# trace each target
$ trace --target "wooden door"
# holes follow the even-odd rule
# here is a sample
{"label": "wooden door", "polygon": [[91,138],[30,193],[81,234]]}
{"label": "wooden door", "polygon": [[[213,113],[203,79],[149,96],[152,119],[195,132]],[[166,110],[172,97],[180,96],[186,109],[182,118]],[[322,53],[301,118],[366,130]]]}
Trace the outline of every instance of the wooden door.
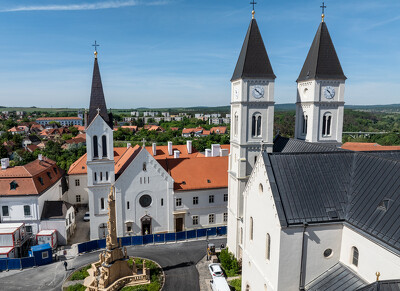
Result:
{"label": "wooden door", "polygon": [[183,231],[183,218],[181,217],[177,218],[176,219],[176,232],[180,232]]}

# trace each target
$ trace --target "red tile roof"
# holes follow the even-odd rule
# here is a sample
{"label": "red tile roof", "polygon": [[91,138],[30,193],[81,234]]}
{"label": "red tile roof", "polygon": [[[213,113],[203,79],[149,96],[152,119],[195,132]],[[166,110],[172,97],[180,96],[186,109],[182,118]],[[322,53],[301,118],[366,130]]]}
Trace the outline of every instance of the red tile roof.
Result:
{"label": "red tile roof", "polygon": [[29,145],[26,146],[26,147],[29,152],[33,152],[40,147],[36,146],[38,145],[31,144]]}
{"label": "red tile roof", "polygon": [[171,176],[174,180],[174,190],[193,190],[200,189],[223,188],[228,188],[228,156],[223,157],[199,157],[195,159],[171,159],[157,160]]}
{"label": "red tile roof", "polygon": [[224,126],[220,126],[218,127],[212,127],[210,130],[211,133],[224,134],[226,133],[227,129],[228,128]]}
{"label": "red tile roof", "polygon": [[[11,167],[0,171],[0,196],[27,195],[37,195],[42,193],[53,185],[63,176],[64,172],[62,169],[57,166],[55,162],[45,157],[44,157],[42,161],[36,160],[23,166]],[[15,189],[11,189],[11,185],[12,181],[18,185]]]}
{"label": "red tile roof", "polygon": [[372,143],[352,142],[345,142],[347,143],[343,144],[341,148],[344,149],[355,151],[377,151],[396,150],[400,150],[400,146],[382,146],[376,143]]}
{"label": "red tile roof", "polygon": [[173,159],[174,157],[174,151],[177,150],[180,152],[180,158],[191,158],[196,157],[200,154],[197,150],[192,147],[192,154],[188,154],[186,145],[173,145],[172,148],[172,153],[171,157],[168,153],[168,146],[158,146],[156,147],[156,151],[157,155],[155,156],[153,155],[152,146],[149,146],[145,147],[148,152],[157,160],[164,159]]}
{"label": "red tile roof", "polygon": [[[114,147],[114,151],[115,173],[116,175],[121,174],[133,159],[140,151],[141,147],[137,145],[134,147]],[[87,174],[87,168],[86,164],[87,160],[87,154],[85,154],[72,164],[69,169],[68,174],[69,175]]]}

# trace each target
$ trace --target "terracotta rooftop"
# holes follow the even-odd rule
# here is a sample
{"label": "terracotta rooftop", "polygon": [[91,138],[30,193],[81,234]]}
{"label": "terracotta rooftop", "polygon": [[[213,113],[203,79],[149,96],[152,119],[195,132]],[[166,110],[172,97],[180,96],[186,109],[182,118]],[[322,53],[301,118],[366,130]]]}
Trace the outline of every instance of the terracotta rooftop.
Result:
{"label": "terracotta rooftop", "polygon": [[344,149],[355,151],[385,151],[400,150],[400,146],[383,146],[376,143],[371,143],[353,142],[345,142],[347,143],[343,144],[341,148]]}
{"label": "terracotta rooftop", "polygon": [[217,127],[212,127],[210,130],[211,133],[225,134],[227,130],[227,127],[225,126],[221,126]]}
{"label": "terracotta rooftop", "polygon": [[228,188],[228,177],[227,173],[228,169],[228,156],[222,157],[199,157],[195,159],[171,159],[157,160],[161,165],[171,176],[174,180],[174,190],[194,190],[199,189],[222,188]]}
{"label": "terracotta rooftop", "polygon": [[[156,146],[156,151],[157,155],[155,157],[153,154],[152,147],[147,145],[146,149],[156,160],[167,159],[173,159],[174,155],[172,154],[171,157],[168,153],[168,146]],[[173,145],[172,148],[172,153],[177,149],[180,153],[180,158],[191,158],[199,156],[200,154],[196,149],[192,147],[192,154],[188,154],[186,145]]]}
{"label": "terracotta rooftop", "polygon": [[55,162],[45,157],[41,160],[36,160],[23,166],[10,167],[4,170],[0,170],[0,196],[25,195],[37,195],[42,193],[56,183],[63,175],[64,171],[57,166]]}
{"label": "terracotta rooftop", "polygon": [[[127,148],[128,147],[114,147],[114,153],[115,171],[115,175],[120,175],[127,166],[140,151],[141,147],[137,144],[136,146]],[[87,154],[85,154],[81,157],[70,166],[68,173],[68,175],[72,175],[85,174],[87,173],[87,168],[86,164],[87,160]]]}

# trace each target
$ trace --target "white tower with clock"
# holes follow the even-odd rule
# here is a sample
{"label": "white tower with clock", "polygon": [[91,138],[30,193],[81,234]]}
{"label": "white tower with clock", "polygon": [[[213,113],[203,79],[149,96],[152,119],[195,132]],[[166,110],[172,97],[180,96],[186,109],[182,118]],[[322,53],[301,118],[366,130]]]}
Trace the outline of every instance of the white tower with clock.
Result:
{"label": "white tower with clock", "polygon": [[344,93],[346,76],[344,74],[326,25],[323,13],[322,20],[314,39],[300,74],[297,80],[298,86],[297,91],[296,114],[295,138],[315,143],[325,143],[341,145],[342,139],[344,104]]}
{"label": "white tower with clock", "polygon": [[274,83],[275,77],[253,12],[253,16],[246,35],[231,81],[231,133],[230,142],[231,146],[229,163],[228,186],[229,197],[228,206],[228,247],[237,257],[241,257],[241,246],[243,235],[242,227],[243,205],[243,191],[247,181],[262,147],[268,152],[272,152],[273,142],[274,93]]}

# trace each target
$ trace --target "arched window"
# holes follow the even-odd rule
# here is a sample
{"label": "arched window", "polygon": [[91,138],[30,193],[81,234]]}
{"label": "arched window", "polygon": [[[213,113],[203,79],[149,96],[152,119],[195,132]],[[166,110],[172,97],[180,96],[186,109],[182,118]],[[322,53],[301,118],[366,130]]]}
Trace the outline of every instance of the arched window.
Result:
{"label": "arched window", "polygon": [[303,115],[302,130],[302,134],[305,135],[307,134],[308,120],[308,114],[307,116],[304,112]]}
{"label": "arched window", "polygon": [[100,206],[101,210],[104,210],[105,207],[104,198],[101,198],[100,201]]}
{"label": "arched window", "polygon": [[262,194],[263,192],[263,186],[260,182],[259,187],[259,193]]}
{"label": "arched window", "polygon": [[94,172],[94,181],[97,182],[97,174],[98,173]]}
{"label": "arched window", "polygon": [[106,173],[106,180],[107,182],[109,178],[108,171],[104,172]]}
{"label": "arched window", "polygon": [[258,116],[257,119],[257,136],[261,136],[261,118],[262,120],[261,116]]}
{"label": "arched window", "polygon": [[102,155],[103,157],[107,157],[107,140],[106,135],[103,135],[102,138]]}
{"label": "arched window", "polygon": [[245,291],[250,291],[250,287],[249,284],[246,284],[246,288]]}
{"label": "arched window", "polygon": [[234,120],[234,135],[237,136],[238,132],[238,117],[237,113],[235,113]]}
{"label": "arched window", "polygon": [[249,237],[250,235],[250,240],[253,240],[253,230],[254,226],[253,223],[253,219],[254,218],[250,217],[250,228],[249,232],[250,230]]}
{"label": "arched window", "polygon": [[147,171],[146,164],[144,161],[143,166],[143,171]]}
{"label": "arched window", "polygon": [[270,247],[271,239],[269,233],[267,233],[266,238],[266,259],[269,260],[270,260]]}
{"label": "arched window", "polygon": [[98,156],[98,140],[97,136],[94,136],[93,139],[93,157],[97,158]]}
{"label": "arched window", "polygon": [[103,179],[103,172],[100,172],[100,181],[104,180]]}
{"label": "arched window", "polygon": [[257,156],[255,156],[254,159],[254,166],[256,164],[257,160]]}
{"label": "arched window", "polygon": [[327,112],[329,113],[325,113],[323,117],[322,131],[322,135],[325,136],[329,136],[331,135],[331,131],[332,117],[331,113]]}
{"label": "arched window", "polygon": [[355,266],[357,267],[358,265],[359,256],[359,252],[357,248],[354,245],[352,248],[352,261],[351,263]]}
{"label": "arched window", "polygon": [[255,136],[256,134],[256,116],[252,116],[252,136]]}

